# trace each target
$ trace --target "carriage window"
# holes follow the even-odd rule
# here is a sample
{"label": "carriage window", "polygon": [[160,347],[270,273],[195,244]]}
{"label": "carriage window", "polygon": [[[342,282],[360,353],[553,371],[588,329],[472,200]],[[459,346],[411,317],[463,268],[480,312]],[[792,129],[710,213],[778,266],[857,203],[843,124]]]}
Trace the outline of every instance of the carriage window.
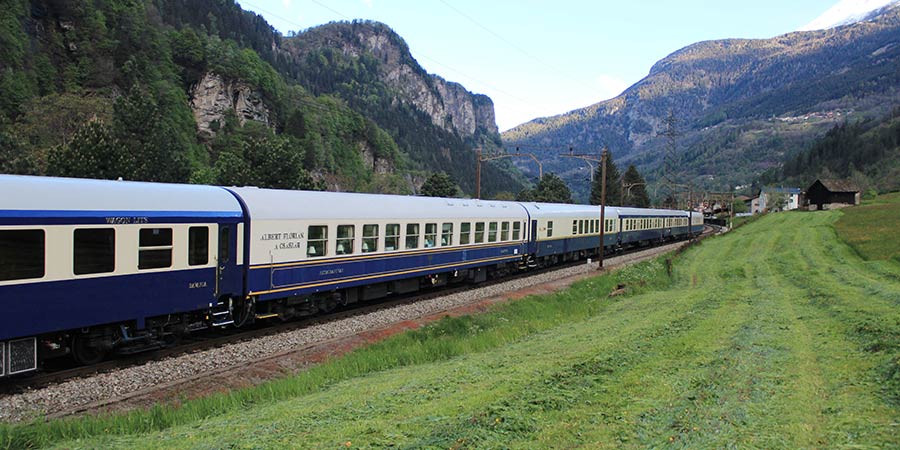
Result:
{"label": "carriage window", "polygon": [[111,227],[101,229],[75,229],[73,236],[73,274],[78,275],[113,272],[115,268],[115,230]]}
{"label": "carriage window", "polygon": [[370,252],[374,252],[378,250],[378,237],[379,233],[377,224],[368,224],[363,226],[363,230],[362,251],[364,253]]}
{"label": "carriage window", "polygon": [[583,234],[584,232],[584,220],[579,220],[578,223],[578,234]]}
{"label": "carriage window", "polygon": [[477,222],[475,228],[475,238],[474,242],[477,243],[483,243],[484,241],[485,222]]}
{"label": "carriage window", "polygon": [[328,229],[326,225],[312,225],[308,227],[307,257],[318,257],[325,256],[327,251]]}
{"label": "carriage window", "polygon": [[424,243],[425,248],[430,248],[436,246],[437,234],[437,223],[426,223],[425,226],[425,235],[424,233],[425,245]]}
{"label": "carriage window", "polygon": [[335,251],[336,255],[341,255],[352,254],[354,251],[355,225],[338,225],[337,230],[336,249]]}
{"label": "carriage window", "polygon": [[471,237],[471,223],[466,222],[461,224],[460,241],[460,245],[465,245],[470,243]]}
{"label": "carriage window", "polygon": [[205,265],[209,262],[209,227],[190,227],[188,235],[188,263],[190,266]]}
{"label": "carriage window", "polygon": [[547,237],[552,237],[553,235],[553,221],[548,221],[547,228]]}
{"label": "carriage window", "polygon": [[496,242],[497,240],[497,236],[498,226],[497,222],[490,222],[489,227],[488,238],[488,242]]}
{"label": "carriage window", "polygon": [[43,230],[5,230],[0,232],[0,281],[16,280],[43,277],[45,273],[45,234]]}
{"label": "carriage window", "polygon": [[503,222],[501,225],[501,234],[500,239],[501,241],[505,241],[509,240],[509,222]]}
{"label": "carriage window", "polygon": [[399,250],[400,234],[400,224],[386,224],[385,249],[386,251],[390,251]]}
{"label": "carriage window", "polygon": [[139,243],[138,266],[140,270],[171,267],[172,263],[173,234],[171,228],[147,228],[139,230]]}
{"label": "carriage window", "polygon": [[420,224],[407,224],[406,229],[406,249],[413,249],[418,248],[419,240],[419,236]]}
{"label": "carriage window", "polygon": [[513,236],[512,234],[513,240],[519,241],[520,240],[521,234],[521,222],[514,222],[513,225]]}
{"label": "carriage window", "polygon": [[579,221],[575,220],[572,225],[572,233],[573,235],[577,234],[577,230],[578,222]]}
{"label": "carriage window", "polygon": [[453,223],[442,223],[441,242],[441,246],[446,246],[453,245]]}

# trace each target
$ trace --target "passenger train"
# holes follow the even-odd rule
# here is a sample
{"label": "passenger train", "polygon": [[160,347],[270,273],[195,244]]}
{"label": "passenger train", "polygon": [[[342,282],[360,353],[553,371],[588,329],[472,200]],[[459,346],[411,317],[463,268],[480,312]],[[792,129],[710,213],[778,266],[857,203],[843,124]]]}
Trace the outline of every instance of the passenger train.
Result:
{"label": "passenger train", "polygon": [[597,206],[324,192],[0,175],[0,348],[0,378],[35,370],[47,359],[69,354],[81,364],[95,363],[111,352],[125,354],[170,345],[187,333],[208,328],[245,325],[264,319],[285,319],[329,310],[339,306],[451,283],[476,282],[526,269],[598,255],[601,225],[604,251],[689,237],[701,233],[702,215],[670,210],[606,207],[604,225]]}

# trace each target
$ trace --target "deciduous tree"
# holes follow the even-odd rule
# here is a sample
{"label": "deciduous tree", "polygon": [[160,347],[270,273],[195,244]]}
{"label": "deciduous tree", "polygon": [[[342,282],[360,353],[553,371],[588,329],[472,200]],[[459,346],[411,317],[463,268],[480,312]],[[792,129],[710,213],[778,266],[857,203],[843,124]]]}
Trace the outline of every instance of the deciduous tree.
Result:
{"label": "deciduous tree", "polygon": [[448,175],[444,172],[437,172],[431,174],[426,180],[422,186],[421,192],[423,196],[436,197],[455,197],[458,191],[458,187]]}

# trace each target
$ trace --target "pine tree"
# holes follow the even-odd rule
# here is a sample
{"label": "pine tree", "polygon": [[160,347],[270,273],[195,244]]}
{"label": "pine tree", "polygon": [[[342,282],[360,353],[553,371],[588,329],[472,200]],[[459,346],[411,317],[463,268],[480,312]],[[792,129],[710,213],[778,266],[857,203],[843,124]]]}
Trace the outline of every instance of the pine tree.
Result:
{"label": "pine tree", "polygon": [[[606,188],[606,206],[621,206],[622,194],[621,176],[617,167],[612,158],[612,153],[609,151],[607,161]],[[599,164],[593,176],[593,182],[591,187],[590,200],[590,205],[600,205],[601,193],[602,168]]]}
{"label": "pine tree", "polygon": [[650,200],[646,190],[646,183],[644,179],[637,170],[634,165],[630,165],[623,176],[623,182],[626,187],[626,192],[625,201],[623,206],[629,206],[646,208],[650,206]]}

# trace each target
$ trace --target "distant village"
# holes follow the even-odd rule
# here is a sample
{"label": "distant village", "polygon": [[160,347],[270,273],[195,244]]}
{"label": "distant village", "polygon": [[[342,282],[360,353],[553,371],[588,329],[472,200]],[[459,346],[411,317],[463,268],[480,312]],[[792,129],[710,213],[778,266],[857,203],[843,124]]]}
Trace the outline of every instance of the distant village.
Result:
{"label": "distant village", "polygon": [[[860,204],[861,198],[861,189],[848,180],[818,179],[805,189],[798,187],[772,186],[761,187],[752,197],[743,195],[734,197],[735,202],[743,202],[745,206],[744,211],[735,216],[746,216],[765,213],[800,209],[805,210],[825,210],[836,209]],[[703,212],[707,217],[726,211],[728,207],[720,202],[701,204],[697,209]]]}

